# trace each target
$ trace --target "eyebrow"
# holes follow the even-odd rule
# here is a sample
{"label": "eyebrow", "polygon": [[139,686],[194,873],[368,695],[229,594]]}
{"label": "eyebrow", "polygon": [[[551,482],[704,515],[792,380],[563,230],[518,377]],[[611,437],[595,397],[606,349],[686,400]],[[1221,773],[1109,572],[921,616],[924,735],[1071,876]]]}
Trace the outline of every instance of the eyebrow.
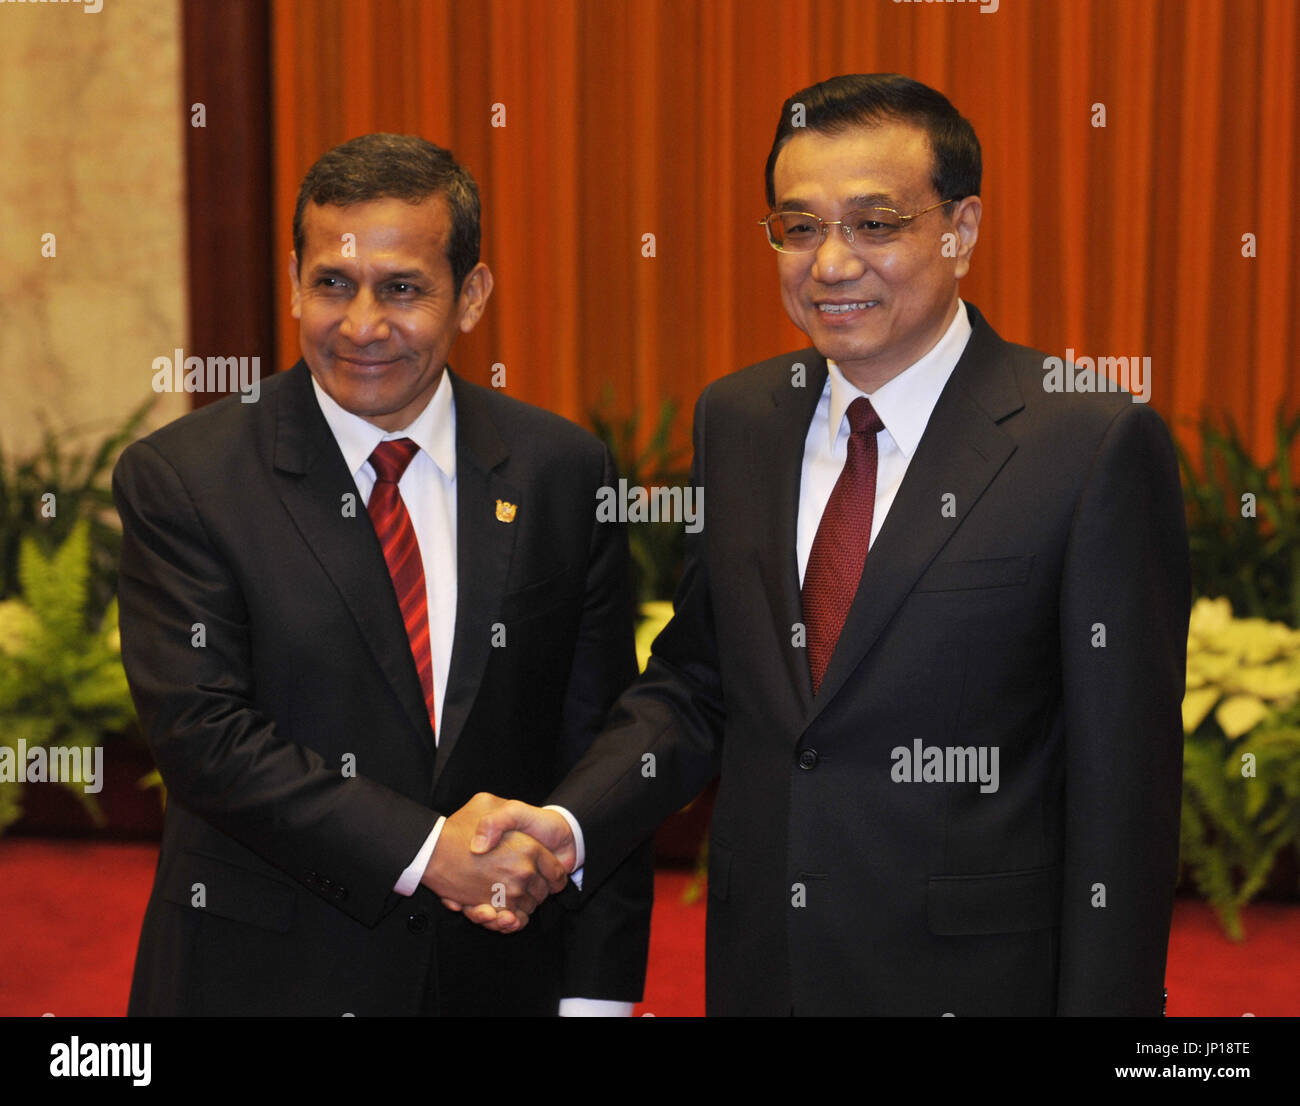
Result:
{"label": "eyebrow", "polygon": [[[895,208],[898,202],[894,197],[886,193],[877,192],[859,195],[848,198],[845,204],[847,210],[855,210],[860,208],[877,206]],[[811,211],[810,202],[801,198],[795,197],[782,201],[777,207],[777,211]]]}
{"label": "eyebrow", "polygon": [[[401,269],[383,273],[380,279],[383,282],[397,280],[412,281],[416,280],[427,281],[428,277],[421,269]],[[349,271],[342,267],[330,264],[318,264],[311,267],[310,274],[314,278],[328,277],[341,277],[347,279],[352,279]]]}
{"label": "eyebrow", "polygon": [[896,207],[898,203],[895,197],[887,193],[876,192],[852,197],[848,200],[848,205],[853,208],[880,206],[887,207]]}

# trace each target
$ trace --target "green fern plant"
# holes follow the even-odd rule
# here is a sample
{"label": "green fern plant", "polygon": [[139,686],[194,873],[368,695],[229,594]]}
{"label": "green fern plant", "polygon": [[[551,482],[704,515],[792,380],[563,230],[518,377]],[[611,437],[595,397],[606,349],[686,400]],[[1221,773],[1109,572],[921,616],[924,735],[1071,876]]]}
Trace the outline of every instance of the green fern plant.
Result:
{"label": "green fern plant", "polygon": [[[16,764],[20,739],[28,749],[53,745],[80,749],[102,744],[106,737],[131,731],[135,724],[134,710],[121,660],[115,599],[99,619],[90,616],[91,574],[90,521],[82,518],[50,556],[42,553],[34,537],[24,538],[17,559],[17,574],[22,598],[0,601],[0,745],[11,747]],[[20,781],[0,779],[0,831],[20,817],[22,809]],[[79,784],[69,784],[70,789],[83,802],[97,826],[104,823],[95,798]]]}
{"label": "green fern plant", "polygon": [[90,539],[89,610],[96,615],[104,613],[115,592],[121,536],[109,486],[110,469],[122,447],[135,438],[157,396],[150,396],[116,429],[101,439],[83,442],[86,428],[75,428],[59,433],[45,426],[40,448],[28,457],[7,457],[0,448],[0,601],[19,594],[19,557],[23,542],[30,537],[46,554],[67,540],[77,523],[87,521]]}
{"label": "green fern plant", "polygon": [[[1294,710],[1278,718],[1225,754],[1223,740],[1211,732],[1198,735],[1185,746],[1182,857],[1199,889],[1215,909],[1226,933],[1235,940],[1243,939],[1240,911],[1263,887],[1281,850],[1289,844],[1300,844],[1300,719]],[[1241,778],[1242,755],[1254,755],[1256,778]]]}
{"label": "green fern plant", "polygon": [[1264,886],[1279,852],[1288,845],[1300,845],[1300,632],[1264,619],[1234,619],[1228,601],[1200,599],[1194,607],[1189,631],[1188,688],[1184,701],[1184,793],[1181,830],[1182,860],[1200,891],[1213,906],[1226,933],[1235,940],[1242,940],[1241,910]]}
{"label": "green fern plant", "polygon": [[1184,704],[1184,794],[1181,835],[1183,862],[1197,886],[1215,908],[1227,934],[1242,939],[1241,908],[1265,885],[1278,854],[1287,846],[1300,847],[1300,637],[1300,535],[1300,508],[1291,464],[1300,434],[1300,415],[1278,412],[1274,426],[1274,459],[1266,465],[1254,460],[1233,420],[1204,417],[1198,425],[1199,455],[1196,461],[1179,446],[1196,605],[1189,635],[1188,688]]}
{"label": "green fern plant", "polygon": [[1232,419],[1225,416],[1220,428],[1208,415],[1198,423],[1199,464],[1179,445],[1179,460],[1182,469],[1193,582],[1196,596],[1228,598],[1237,613],[1300,625],[1300,503],[1290,465],[1300,433],[1300,412],[1288,417],[1278,411],[1274,427],[1274,460],[1267,464],[1256,463]]}
{"label": "green fern plant", "polygon": [[[678,407],[673,400],[664,400],[646,445],[639,447],[640,415],[636,412],[620,417],[612,413],[613,393],[607,385],[598,405],[588,413],[588,418],[594,431],[610,450],[619,474],[629,485],[647,488],[687,486],[690,472],[684,463],[687,451],[672,447],[673,429]],[[628,533],[635,595],[638,604],[671,598],[680,579],[685,550],[683,525],[679,522],[640,522],[628,527]]]}

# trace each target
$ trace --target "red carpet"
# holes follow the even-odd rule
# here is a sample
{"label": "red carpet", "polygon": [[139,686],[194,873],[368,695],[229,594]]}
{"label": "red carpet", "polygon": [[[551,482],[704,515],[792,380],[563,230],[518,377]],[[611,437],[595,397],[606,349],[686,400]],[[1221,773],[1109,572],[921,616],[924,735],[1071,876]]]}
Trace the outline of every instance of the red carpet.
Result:
{"label": "red carpet", "polygon": [[[136,941],[151,882],[156,855],[156,845],[9,838],[0,842],[0,1016],[114,1016],[124,1014]],[[1300,905],[1267,903],[1252,905],[1245,914],[1246,942],[1237,946],[1222,936],[1210,908],[1197,900],[1177,901],[1167,970],[1170,1016],[1300,1016]],[[661,1016],[699,1016],[704,1010],[704,904],[682,906],[681,893],[690,876],[686,872],[662,871],[658,875],[646,998],[636,1011]]]}

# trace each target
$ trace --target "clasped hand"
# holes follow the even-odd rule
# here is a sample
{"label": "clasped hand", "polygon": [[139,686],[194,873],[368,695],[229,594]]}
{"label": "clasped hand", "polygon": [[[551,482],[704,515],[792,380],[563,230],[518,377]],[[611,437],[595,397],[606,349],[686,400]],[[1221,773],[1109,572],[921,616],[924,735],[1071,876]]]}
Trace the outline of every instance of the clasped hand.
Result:
{"label": "clasped hand", "polygon": [[463,912],[471,921],[498,932],[516,932],[527,924],[529,916],[548,895],[562,890],[576,863],[576,846],[567,820],[558,813],[480,792],[457,812],[447,817],[421,882],[435,892],[447,908]]}

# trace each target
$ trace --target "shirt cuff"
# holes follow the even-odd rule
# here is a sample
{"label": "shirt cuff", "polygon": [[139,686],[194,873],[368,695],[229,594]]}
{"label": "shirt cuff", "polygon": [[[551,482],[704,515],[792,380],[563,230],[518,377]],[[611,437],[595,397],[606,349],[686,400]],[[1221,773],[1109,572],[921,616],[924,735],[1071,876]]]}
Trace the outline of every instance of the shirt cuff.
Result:
{"label": "shirt cuff", "polygon": [[[585,842],[581,828],[575,817],[564,807],[556,805],[547,805],[544,809],[556,811],[564,817],[570,828],[574,839],[576,854],[575,866],[570,875],[571,880],[580,891],[582,887],[583,871],[585,863]],[[584,1001],[605,1001],[603,1000],[580,1000]]]}
{"label": "shirt cuff", "polygon": [[445,816],[440,816],[425,842],[411,863],[403,872],[394,886],[394,892],[406,896],[412,896],[420,885],[422,877],[427,867],[446,820]]}
{"label": "shirt cuff", "polygon": [[599,1000],[576,998],[566,998],[559,1001],[559,1017],[631,1017],[634,1003],[612,1000]]}

